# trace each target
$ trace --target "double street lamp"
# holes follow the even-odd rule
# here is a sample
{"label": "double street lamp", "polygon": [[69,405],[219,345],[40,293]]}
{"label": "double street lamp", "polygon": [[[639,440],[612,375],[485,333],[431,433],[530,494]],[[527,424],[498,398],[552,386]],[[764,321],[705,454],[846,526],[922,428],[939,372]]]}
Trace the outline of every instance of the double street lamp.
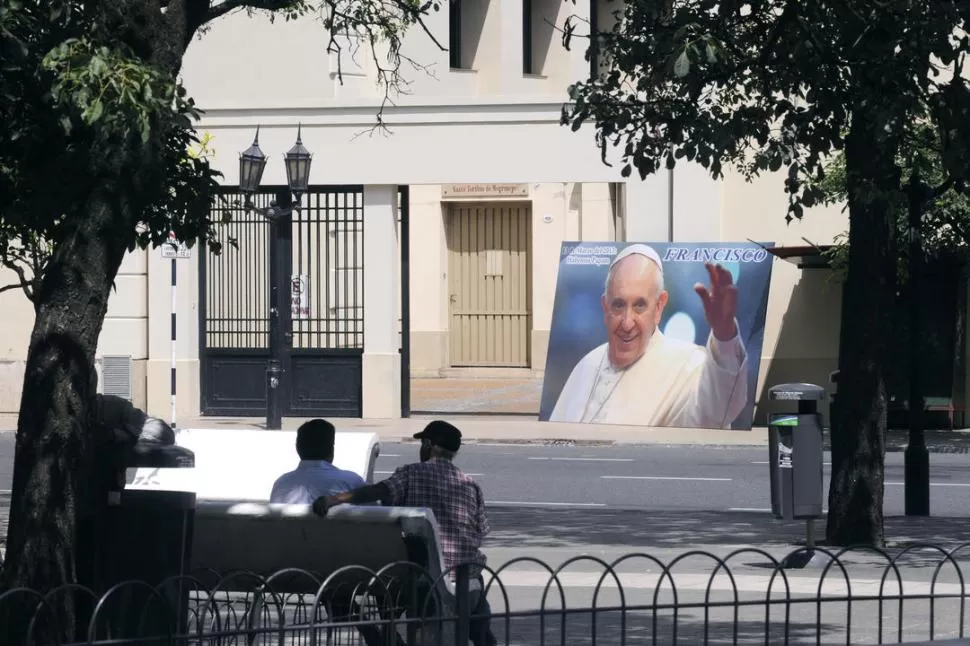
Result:
{"label": "double street lamp", "polygon": [[285,340],[292,339],[292,331],[284,332],[281,322],[283,308],[281,282],[287,270],[283,265],[286,256],[281,252],[280,224],[301,208],[300,199],[307,191],[312,154],[302,145],[300,125],[298,131],[296,143],[284,156],[288,187],[278,190],[269,207],[263,208],[256,206],[251,199],[259,187],[267,160],[258,143],[259,128],[257,128],[253,144],[239,155],[239,189],[245,196],[244,209],[263,215],[269,222],[269,283],[270,287],[269,320],[269,359],[266,371],[266,429],[280,430],[282,421],[280,398],[280,383],[283,375],[282,364],[282,353]]}

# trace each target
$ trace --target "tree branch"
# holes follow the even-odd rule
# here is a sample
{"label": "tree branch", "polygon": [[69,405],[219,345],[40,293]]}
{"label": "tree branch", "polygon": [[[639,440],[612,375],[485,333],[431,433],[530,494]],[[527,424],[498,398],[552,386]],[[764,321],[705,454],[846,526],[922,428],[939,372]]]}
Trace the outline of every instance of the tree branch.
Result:
{"label": "tree branch", "polygon": [[930,199],[936,199],[940,197],[955,186],[955,180],[953,177],[949,177],[946,181],[935,187],[929,188],[929,193]]}
{"label": "tree branch", "polygon": [[[197,3],[206,2],[205,9],[197,13],[189,26],[191,34],[204,25],[237,9],[262,10],[272,12],[290,9],[302,12],[316,5],[323,15],[329,38],[326,52],[336,55],[336,75],[338,83],[343,84],[342,54],[345,50],[344,39],[354,61],[362,44],[369,46],[378,83],[384,86],[384,92],[374,128],[384,128],[383,113],[386,106],[392,103],[391,92],[404,93],[408,82],[400,72],[405,63],[415,70],[434,76],[428,67],[401,53],[403,35],[407,29],[417,26],[441,52],[448,49],[435,35],[424,21],[424,16],[433,8],[437,9],[439,0],[424,0],[418,3],[413,0],[319,0],[315,3],[308,0],[223,0],[216,4],[206,0],[186,0]],[[388,54],[382,57],[380,50],[386,43]]]}
{"label": "tree branch", "polygon": [[30,302],[35,302],[35,296],[36,292],[34,282],[36,275],[33,280],[28,279],[24,270],[18,263],[8,258],[3,258],[2,264],[16,273],[19,281],[17,284],[12,284],[0,289],[1,292],[20,287]]}
{"label": "tree branch", "polygon": [[11,291],[17,289],[21,289],[24,287],[18,283],[13,283],[0,287],[0,293],[3,293],[7,291]]}
{"label": "tree branch", "polygon": [[296,5],[299,0],[225,0],[218,4],[210,6],[205,16],[204,22],[209,22],[225,15],[237,9],[243,8],[258,9],[270,11],[276,11]]}
{"label": "tree branch", "polygon": [[39,243],[36,238],[32,243],[31,248],[32,273],[35,281],[39,280],[43,270],[46,267],[47,261],[45,257],[42,261],[41,256],[42,251]]}
{"label": "tree branch", "polygon": [[414,6],[403,0],[394,0],[394,2],[406,12],[411,12],[416,22],[436,47],[441,51],[447,51],[447,47],[443,45],[427,26],[422,17],[431,2],[427,2],[419,8]]}

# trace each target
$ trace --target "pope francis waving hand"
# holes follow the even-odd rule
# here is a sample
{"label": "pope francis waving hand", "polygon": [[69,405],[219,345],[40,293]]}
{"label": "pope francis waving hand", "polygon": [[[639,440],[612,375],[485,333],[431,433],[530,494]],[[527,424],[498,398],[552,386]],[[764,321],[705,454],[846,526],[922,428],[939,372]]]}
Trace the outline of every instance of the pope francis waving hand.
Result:
{"label": "pope francis waving hand", "polygon": [[554,421],[693,428],[729,428],[747,402],[747,356],[736,321],[737,289],[729,272],[719,265],[707,264],[711,287],[695,284],[695,290],[701,299],[711,332],[706,345],[702,346],[664,336],[658,327],[669,294],[664,290],[662,264],[658,254],[647,245],[634,244],[621,251],[611,263],[601,299],[607,342],[595,348],[582,358],[572,371],[548,420]]}

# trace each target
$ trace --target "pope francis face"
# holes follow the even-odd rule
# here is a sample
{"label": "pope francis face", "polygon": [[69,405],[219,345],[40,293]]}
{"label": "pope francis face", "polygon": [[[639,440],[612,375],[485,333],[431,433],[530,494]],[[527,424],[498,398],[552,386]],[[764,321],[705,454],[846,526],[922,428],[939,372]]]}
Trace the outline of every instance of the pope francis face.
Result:
{"label": "pope francis face", "polygon": [[659,324],[662,312],[668,298],[667,292],[662,289],[660,271],[655,263],[642,255],[632,255],[623,259],[614,266],[604,294],[601,299],[608,339],[608,354],[610,362],[616,368],[625,370],[643,355],[650,339]]}

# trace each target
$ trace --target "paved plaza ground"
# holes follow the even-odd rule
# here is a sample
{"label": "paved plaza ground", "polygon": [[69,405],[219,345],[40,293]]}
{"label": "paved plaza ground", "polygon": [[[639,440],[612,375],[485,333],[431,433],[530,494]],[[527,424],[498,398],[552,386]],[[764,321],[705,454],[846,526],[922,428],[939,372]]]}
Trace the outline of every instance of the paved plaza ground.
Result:
{"label": "paved plaza ground", "polygon": [[411,407],[414,412],[444,412],[466,414],[474,413],[538,415],[542,389],[542,379],[488,378],[439,378],[437,379],[412,379],[411,388]]}

